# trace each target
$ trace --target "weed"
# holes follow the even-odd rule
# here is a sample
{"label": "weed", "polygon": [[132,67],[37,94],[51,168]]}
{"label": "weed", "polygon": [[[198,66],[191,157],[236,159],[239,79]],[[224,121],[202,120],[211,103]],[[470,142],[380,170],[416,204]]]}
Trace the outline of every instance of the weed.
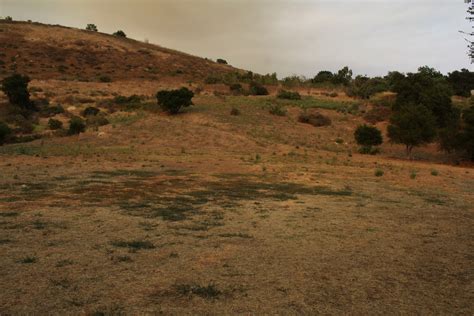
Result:
{"label": "weed", "polygon": [[380,177],[384,175],[384,171],[380,169],[376,169],[375,171],[375,175],[376,177]]}
{"label": "weed", "polygon": [[434,176],[438,176],[439,174],[440,173],[436,170],[435,169],[431,170],[431,175]]}

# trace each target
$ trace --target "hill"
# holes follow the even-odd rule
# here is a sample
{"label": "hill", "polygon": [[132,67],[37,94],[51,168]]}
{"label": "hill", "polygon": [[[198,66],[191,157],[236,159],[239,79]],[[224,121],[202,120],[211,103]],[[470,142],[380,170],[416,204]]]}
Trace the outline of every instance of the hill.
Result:
{"label": "hill", "polygon": [[26,74],[35,79],[58,79],[67,80],[98,81],[102,77],[108,77],[112,80],[155,79],[177,78],[181,81],[197,80],[201,81],[209,75],[222,75],[230,72],[241,71],[228,65],[219,64],[213,61],[154,45],[126,38],[122,38],[107,34],[54,25],[48,25],[37,23],[15,22],[0,20],[0,76],[15,72]]}

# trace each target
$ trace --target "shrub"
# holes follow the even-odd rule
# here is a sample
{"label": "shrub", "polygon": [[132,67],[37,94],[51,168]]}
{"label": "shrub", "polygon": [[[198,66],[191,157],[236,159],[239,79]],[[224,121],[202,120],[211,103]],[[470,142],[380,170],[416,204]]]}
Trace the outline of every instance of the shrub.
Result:
{"label": "shrub", "polygon": [[85,30],[90,31],[97,32],[98,30],[97,26],[94,24],[87,24],[87,25],[85,29]]}
{"label": "shrub", "polygon": [[354,134],[355,141],[363,148],[360,153],[371,153],[369,154],[376,153],[372,151],[372,147],[381,145],[383,141],[382,134],[380,130],[375,127],[366,125],[365,124],[357,127],[357,128]]}
{"label": "shrub", "polygon": [[13,21],[13,18],[11,16],[7,16],[3,19],[6,21]]}
{"label": "shrub", "polygon": [[241,84],[237,83],[229,85],[229,88],[233,95],[240,95],[244,93],[243,88]]}
{"label": "shrub", "polygon": [[218,58],[220,59],[215,60],[218,62],[216,63],[223,64],[228,64],[226,60],[222,59]]}
{"label": "shrub", "polygon": [[313,83],[327,83],[332,82],[334,76],[332,72],[328,71],[320,71],[312,80]]}
{"label": "shrub", "polygon": [[258,96],[267,95],[269,94],[267,89],[264,86],[257,82],[254,81],[250,83],[249,88],[249,93],[252,95]]}
{"label": "shrub", "polygon": [[125,33],[126,32],[121,31],[123,30],[119,30],[114,33],[112,34],[115,36],[125,38],[127,37]]}
{"label": "shrub", "polygon": [[48,124],[49,128],[52,130],[57,130],[62,128],[63,127],[63,123],[61,121],[54,119],[49,119]]}
{"label": "shrub", "polygon": [[282,90],[281,89],[277,95],[277,98],[282,99],[295,100],[299,100],[301,99],[301,95],[297,92]]}
{"label": "shrub", "polygon": [[375,106],[364,115],[364,119],[368,122],[373,124],[384,121],[388,120],[390,117],[392,112],[390,108],[386,107],[379,106]]}
{"label": "shrub", "polygon": [[104,76],[100,76],[99,79],[100,82],[107,83],[111,82],[112,80],[109,76],[103,75]]}
{"label": "shrub", "polygon": [[42,117],[50,117],[55,115],[64,113],[64,108],[60,105],[55,105],[57,106],[53,106],[44,108],[41,109],[40,113]]}
{"label": "shrub", "polygon": [[82,113],[82,114],[84,117],[91,116],[95,116],[100,113],[100,110],[98,108],[94,107],[87,107]]}
{"label": "shrub", "polygon": [[384,175],[384,171],[380,169],[376,169],[375,171],[375,175],[376,177],[380,177]]}
{"label": "shrub", "polygon": [[8,138],[12,133],[12,131],[6,123],[0,121],[0,145],[3,145]]}
{"label": "shrub", "polygon": [[236,116],[237,116],[241,114],[239,109],[236,109],[238,108],[233,107],[230,112],[231,115]]}
{"label": "shrub", "polygon": [[110,123],[108,119],[105,116],[101,115],[97,115],[95,116],[91,116],[87,117],[86,121],[86,125],[89,126],[94,127],[98,127],[102,126],[107,125]]}
{"label": "shrub", "polygon": [[316,127],[328,126],[332,124],[331,119],[319,113],[311,114],[302,113],[297,120],[302,123],[310,124]]}
{"label": "shrub", "polygon": [[206,84],[217,84],[222,82],[222,79],[214,76],[210,76],[206,78],[205,81]]}
{"label": "shrub", "polygon": [[168,90],[170,91],[165,90],[159,91],[156,96],[158,103],[162,110],[171,114],[177,114],[182,107],[188,107],[193,104],[192,99],[195,93],[184,87],[177,90]]}
{"label": "shrub", "polygon": [[28,76],[24,76],[17,74],[15,74],[2,80],[2,90],[7,96],[11,104],[19,107],[24,110],[31,111],[37,110],[36,108],[30,100],[30,95],[28,89],[28,84],[30,80]]}
{"label": "shrub", "polygon": [[431,170],[431,175],[434,176],[438,176],[439,174],[440,173],[436,170],[435,169]]}
{"label": "shrub", "polygon": [[280,116],[285,116],[287,112],[285,108],[278,104],[277,104],[270,106],[269,112],[270,114]]}
{"label": "shrub", "polygon": [[73,117],[70,121],[69,123],[69,127],[68,134],[70,135],[74,135],[82,133],[85,131],[86,126],[84,122],[81,118],[77,117]]}
{"label": "shrub", "polygon": [[143,99],[139,96],[135,94],[128,97],[119,95],[114,98],[114,103],[119,104],[136,103],[140,103],[142,100]]}

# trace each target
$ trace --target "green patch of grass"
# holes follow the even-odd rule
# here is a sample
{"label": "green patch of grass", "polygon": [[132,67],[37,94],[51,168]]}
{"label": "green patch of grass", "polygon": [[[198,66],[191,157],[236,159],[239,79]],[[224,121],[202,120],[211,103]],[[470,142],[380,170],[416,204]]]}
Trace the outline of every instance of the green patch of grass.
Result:
{"label": "green patch of grass", "polygon": [[151,242],[147,241],[135,240],[131,240],[133,241],[115,241],[111,242],[112,245],[116,247],[123,248],[128,248],[136,250],[143,249],[154,249],[155,245]]}

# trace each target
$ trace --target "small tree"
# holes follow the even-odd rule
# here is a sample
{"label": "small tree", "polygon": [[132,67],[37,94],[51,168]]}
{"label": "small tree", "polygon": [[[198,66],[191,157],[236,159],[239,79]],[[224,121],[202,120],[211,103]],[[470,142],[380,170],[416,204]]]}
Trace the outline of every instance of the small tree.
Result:
{"label": "small tree", "polygon": [[84,122],[81,118],[77,117],[73,117],[70,121],[68,133],[70,135],[74,135],[82,133],[85,131],[86,126]]}
{"label": "small tree", "polygon": [[7,139],[12,133],[12,131],[9,127],[8,125],[3,122],[0,121],[0,145],[3,145],[4,143]]}
{"label": "small tree", "polygon": [[11,16],[7,16],[3,19],[6,21],[13,21],[13,18]]}
{"label": "small tree", "polygon": [[87,24],[86,28],[84,28],[88,31],[90,31],[97,32],[98,30],[97,26],[94,24]]}
{"label": "small tree", "polygon": [[177,114],[182,107],[188,107],[193,105],[192,100],[194,93],[187,88],[183,87],[183,88],[176,90],[163,90],[158,92],[156,96],[158,103],[162,110],[171,114]]}
{"label": "small tree", "polygon": [[123,30],[119,30],[116,32],[112,34],[115,36],[125,38],[127,37],[125,33],[126,32],[121,31]]}
{"label": "small tree", "polygon": [[361,146],[360,153],[366,153],[375,154],[378,150],[373,150],[372,146],[378,146],[383,143],[383,139],[381,131],[375,127],[364,124],[357,127],[356,131],[355,131],[354,135],[356,142]]}
{"label": "small tree", "polygon": [[262,85],[254,81],[250,83],[249,88],[249,93],[252,95],[260,96],[263,95],[267,95],[269,94],[267,89]]}
{"label": "small tree", "polygon": [[28,76],[24,76],[17,74],[15,74],[2,80],[2,90],[7,96],[11,104],[18,106],[24,110],[32,111],[37,109],[34,105],[30,100],[30,95],[28,91],[28,84],[30,80]]}
{"label": "small tree", "polygon": [[218,58],[220,59],[215,60],[218,62],[216,63],[223,64],[228,64],[228,62],[226,60],[222,59]]}
{"label": "small tree", "polygon": [[412,150],[415,146],[419,146],[431,142],[436,135],[436,119],[427,108],[421,105],[404,105],[390,117],[390,124],[387,129],[388,135],[392,143],[403,144],[406,146],[406,151],[408,156],[411,156]]}

